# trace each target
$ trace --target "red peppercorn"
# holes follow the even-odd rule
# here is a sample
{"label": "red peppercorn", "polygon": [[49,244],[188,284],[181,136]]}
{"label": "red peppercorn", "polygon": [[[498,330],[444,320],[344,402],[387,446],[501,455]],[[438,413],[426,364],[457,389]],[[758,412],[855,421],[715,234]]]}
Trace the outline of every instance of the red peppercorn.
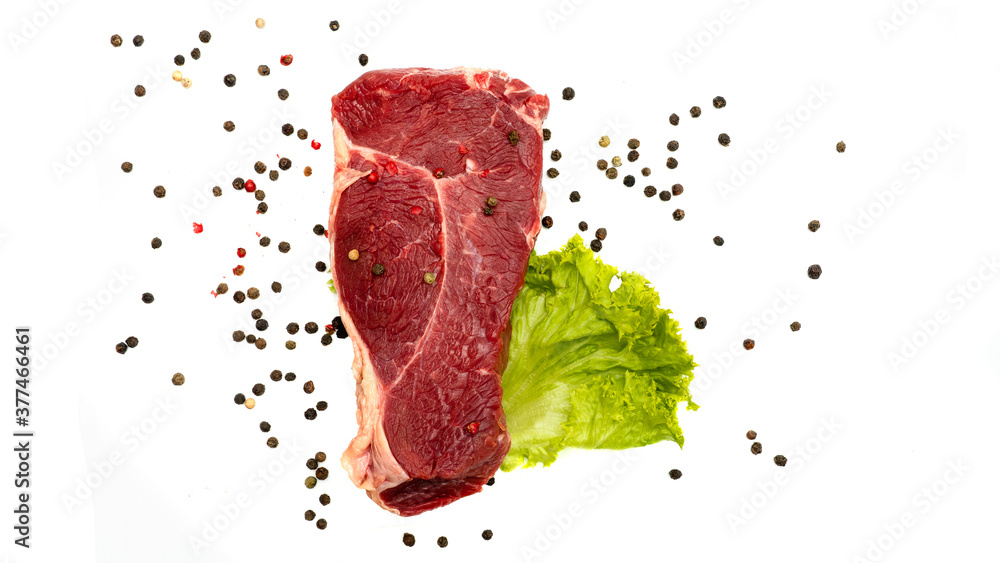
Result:
{"label": "red peppercorn", "polygon": [[293,56],[290,54],[286,54],[288,55],[285,55],[280,58],[280,62],[283,66],[287,66],[291,64],[293,60]]}
{"label": "red peppercorn", "polygon": [[244,273],[245,269],[243,265],[239,265],[235,267],[234,266],[233,271],[234,275],[240,276]]}
{"label": "red peppercorn", "polygon": [[367,181],[372,184],[377,183],[379,176],[377,172],[373,171],[372,171],[367,178]]}
{"label": "red peppercorn", "polygon": [[458,148],[459,153],[462,154],[467,154],[468,152],[468,150],[464,145],[460,144]]}
{"label": "red peppercorn", "polygon": [[237,254],[239,258],[242,258],[246,256],[246,250],[243,248],[238,248],[237,250]]}
{"label": "red peppercorn", "polygon": [[469,433],[471,435],[475,435],[478,431],[480,424],[479,422],[473,422],[468,425],[467,425],[466,429]]}
{"label": "red peppercorn", "polygon": [[321,144],[318,141],[314,140],[311,142],[311,146],[314,150],[318,150],[321,148]]}
{"label": "red peppercorn", "polygon": [[437,178],[443,178],[445,174],[443,168],[439,167],[440,168],[436,168],[433,172],[433,175]]}
{"label": "red peppercorn", "polygon": [[398,173],[398,168],[397,166],[393,161],[389,161],[385,166],[386,169],[389,173],[394,175]]}
{"label": "red peppercorn", "polygon": [[334,328],[332,324],[328,324],[324,326],[326,333],[333,333],[335,329]]}
{"label": "red peppercorn", "polygon": [[199,223],[194,222],[193,225],[193,232],[197,234],[203,232],[203,225]]}
{"label": "red peppercorn", "polygon": [[256,186],[254,181],[252,180],[246,180],[244,187],[246,191],[251,193],[255,191],[256,190]]}

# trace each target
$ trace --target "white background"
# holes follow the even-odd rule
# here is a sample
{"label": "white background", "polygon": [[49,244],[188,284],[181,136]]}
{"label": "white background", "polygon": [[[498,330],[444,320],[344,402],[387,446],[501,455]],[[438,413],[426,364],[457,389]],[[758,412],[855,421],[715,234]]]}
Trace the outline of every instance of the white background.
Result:
{"label": "white background", "polygon": [[[3,439],[0,556],[13,561],[129,561],[420,560],[857,561],[984,560],[995,548],[998,453],[992,439],[998,383],[998,280],[983,264],[997,258],[997,4],[951,1],[745,2],[430,2],[342,2],[184,1],[157,3],[20,1],[3,3],[4,160],[0,217],[0,358],[13,365],[15,325],[31,325],[36,363],[32,383],[31,550],[13,546],[13,438]],[[326,348],[300,332],[294,353],[281,346],[287,321],[329,323],[337,307],[312,264],[326,254],[326,241],[310,228],[325,221],[333,176],[329,98],[361,73],[358,45],[371,57],[367,68],[478,66],[500,68],[552,97],[547,150],[561,149],[559,181],[544,183],[556,225],[537,239],[541,252],[560,247],[582,219],[609,232],[601,257],[611,265],[646,272],[682,325],[698,367],[694,388],[702,410],[680,414],[688,445],[661,444],[627,452],[566,452],[554,466],[498,475],[496,486],[445,508],[405,520],[382,511],[352,485],[336,461],[356,429],[350,345],[341,339]],[[264,351],[230,341],[231,330],[249,326],[250,303],[234,305],[232,290],[262,287],[270,346]],[[639,162],[622,167],[622,176],[649,165],[654,173],[630,189],[596,171],[594,160],[624,154],[629,137],[641,139]],[[229,187],[229,164],[268,192],[269,213],[254,215],[255,201]],[[330,478],[310,492],[304,460],[319,449],[329,453]],[[274,168],[279,153],[295,164],[274,184],[250,170],[258,158]],[[667,188],[678,181],[687,191],[668,203],[642,197],[643,185]],[[231,402],[258,381],[269,387],[252,412]],[[306,128],[322,147],[272,133],[284,121]],[[0,387],[3,426],[13,432],[13,379]],[[213,520],[226,528],[197,554],[191,544]],[[189,91],[169,79],[177,53],[185,54]],[[283,447],[271,451],[257,425],[268,419]],[[676,171],[663,166],[671,138],[680,141]],[[331,407],[310,423],[300,413],[320,399]],[[301,517],[308,507],[331,523],[323,532]],[[745,431],[756,429],[765,454],[752,457]],[[297,372],[296,383],[271,383],[271,369]],[[140,346],[120,357],[113,345],[134,334]],[[243,494],[249,504],[232,518],[221,509]],[[231,294],[214,300],[209,291],[225,278]],[[757,339],[753,352],[731,355],[747,336]],[[286,283],[279,303],[267,289],[274,278]],[[725,188],[741,165],[748,174],[739,187]],[[812,263],[823,265],[821,280],[805,276]],[[401,545],[403,531],[417,535],[414,549]],[[257,246],[257,230],[274,241],[268,250]],[[577,99],[563,102],[559,91],[573,85]],[[140,82],[149,92],[136,103],[131,91]],[[248,270],[237,282],[229,270],[239,262]],[[169,384],[175,371],[188,377],[183,388]],[[779,452],[790,458],[783,470],[770,461]],[[721,131],[733,137],[728,149],[714,141]],[[729,100],[722,111],[710,107],[716,94]],[[197,42],[201,28],[213,32],[210,45]],[[608,150],[595,145],[601,133],[613,138]],[[239,77],[235,89],[221,83],[230,71]],[[308,378],[317,382],[313,396],[300,391]],[[281,239],[293,244],[287,256],[275,251]],[[315,500],[322,491],[334,499],[322,509]],[[697,316],[708,317],[708,329],[692,329]],[[692,104],[704,109],[697,121],[686,114]],[[166,199],[151,196],[158,183],[167,187]],[[116,32],[126,43],[115,50],[108,40]],[[287,52],[296,58],[287,69],[277,62]],[[678,224],[669,215],[677,207],[688,215]],[[812,218],[823,222],[817,234],[805,229]],[[666,478],[672,467],[685,472],[678,482]],[[263,62],[272,69],[265,79],[254,71]]]}

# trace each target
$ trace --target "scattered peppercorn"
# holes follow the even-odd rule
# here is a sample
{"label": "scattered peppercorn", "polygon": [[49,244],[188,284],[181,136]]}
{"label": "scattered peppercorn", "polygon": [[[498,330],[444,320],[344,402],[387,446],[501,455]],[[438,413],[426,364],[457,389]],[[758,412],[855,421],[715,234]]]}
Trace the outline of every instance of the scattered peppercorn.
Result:
{"label": "scattered peppercorn", "polygon": [[365,66],[368,64],[369,58],[366,54],[363,54],[359,55],[358,60],[361,66]]}
{"label": "scattered peppercorn", "polygon": [[683,186],[680,184],[674,184],[671,188],[672,195],[674,196],[678,196],[682,194],[684,190]]}
{"label": "scattered peppercorn", "polygon": [[701,111],[700,107],[696,106],[693,106],[690,110],[690,114],[692,118],[696,118],[700,116],[701,115]]}
{"label": "scattered peppercorn", "polygon": [[551,228],[553,225],[553,220],[551,216],[545,216],[542,220],[542,226],[545,228]]}
{"label": "scattered peppercorn", "polygon": [[166,193],[165,189],[161,184],[160,186],[156,186],[153,191],[155,197],[157,198],[161,198],[165,197],[165,193]]}
{"label": "scattered peppercorn", "polygon": [[612,166],[617,167],[622,165],[622,162],[620,156],[614,156],[611,161]]}
{"label": "scattered peppercorn", "polygon": [[590,248],[591,248],[593,252],[600,252],[603,246],[602,242],[601,241],[597,239],[593,239],[590,244]]}
{"label": "scattered peppercorn", "polygon": [[557,149],[550,152],[550,158],[554,161],[558,161],[560,160],[562,155],[560,151]]}
{"label": "scattered peppercorn", "polygon": [[731,140],[729,135],[725,133],[723,133],[718,136],[718,142],[723,146],[729,146]]}
{"label": "scattered peppercorn", "polygon": [[670,140],[667,145],[667,149],[672,152],[676,151],[679,147],[679,143],[675,140]]}
{"label": "scattered peppercorn", "polygon": [[242,291],[238,290],[234,293],[233,298],[236,303],[243,303],[246,297],[245,293]]}
{"label": "scattered peppercorn", "polygon": [[277,95],[280,101],[281,100],[286,100],[289,96],[289,94],[288,90],[284,89],[280,89],[277,91]]}
{"label": "scattered peppercorn", "polygon": [[260,246],[265,247],[269,246],[269,245],[271,241],[269,237],[265,236],[259,240],[259,242]]}
{"label": "scattered peppercorn", "polygon": [[135,348],[138,344],[138,339],[134,336],[129,336],[125,341],[126,345],[130,348]]}
{"label": "scattered peppercorn", "polygon": [[245,186],[245,184],[244,180],[240,177],[236,177],[232,182],[232,186],[237,190],[243,190]]}
{"label": "scattered peppercorn", "polygon": [[315,517],[316,515],[314,511],[310,510],[306,510],[304,516],[307,521],[312,521]]}
{"label": "scattered peppercorn", "polygon": [[304,483],[306,487],[306,488],[311,489],[315,487],[317,483],[317,479],[313,476],[309,476],[305,479]]}
{"label": "scattered peppercorn", "polygon": [[279,370],[272,370],[272,371],[269,375],[270,379],[273,381],[277,382],[281,380],[283,373]]}
{"label": "scattered peppercorn", "polygon": [[587,231],[589,227],[588,223],[584,221],[580,221],[578,225],[578,227],[581,232],[585,232]]}
{"label": "scattered peppercorn", "polygon": [[261,319],[263,314],[261,310],[259,309],[253,309],[255,310],[251,311],[251,315],[252,319]]}
{"label": "scattered peppercorn", "polygon": [[623,184],[627,187],[631,187],[635,185],[635,180],[634,176],[630,175],[626,175],[623,180]]}
{"label": "scattered peppercorn", "polygon": [[270,74],[270,70],[268,66],[266,65],[259,65],[257,69],[258,74],[261,76],[267,76]]}
{"label": "scattered peppercorn", "polygon": [[267,443],[268,447],[272,448],[276,448],[278,445],[278,439],[272,436],[267,439]]}
{"label": "scattered peppercorn", "polygon": [[629,162],[634,162],[639,158],[639,154],[637,150],[632,150],[627,153],[627,157],[626,157]]}
{"label": "scattered peppercorn", "polygon": [[617,169],[613,167],[611,167],[606,170],[605,174],[608,179],[613,179],[617,178]]}
{"label": "scattered peppercorn", "polygon": [[598,142],[599,146],[607,148],[610,144],[610,138],[607,136],[601,136]]}
{"label": "scattered peppercorn", "polygon": [[602,159],[601,159],[597,161],[597,168],[602,171],[607,169],[608,168],[608,164],[606,160]]}
{"label": "scattered peppercorn", "polygon": [[713,239],[714,244],[717,246],[722,246],[724,243],[724,239],[720,236],[715,236]]}
{"label": "scattered peppercorn", "polygon": [[310,394],[314,392],[315,388],[313,381],[309,380],[311,381],[307,381],[303,386],[303,389],[306,394]]}
{"label": "scattered peppercorn", "polygon": [[309,408],[305,411],[304,415],[307,420],[313,420],[317,417],[317,413],[315,409],[313,408]]}
{"label": "scattered peppercorn", "polygon": [[796,332],[801,329],[801,323],[797,321],[795,321],[790,324],[790,327],[791,331]]}
{"label": "scattered peppercorn", "polygon": [[317,479],[322,480],[326,480],[329,475],[329,470],[324,467],[319,467],[316,471],[316,475]]}
{"label": "scattered peppercorn", "polygon": [[254,165],[254,169],[256,173],[261,174],[263,174],[267,169],[267,168],[266,164],[261,161],[257,161]]}
{"label": "scattered peppercorn", "polygon": [[245,400],[244,406],[248,409],[252,409],[255,407],[256,403],[254,399],[253,398],[249,398]]}
{"label": "scattered peppercorn", "polygon": [[493,535],[493,534],[492,530],[488,529],[487,529],[482,532],[482,537],[483,539],[488,541],[492,539]]}
{"label": "scattered peppercorn", "polygon": [[271,287],[272,292],[276,293],[280,293],[282,289],[282,285],[279,282],[276,281],[272,282]]}
{"label": "scattered peppercorn", "polygon": [[311,166],[306,166],[303,170],[303,172],[304,176],[308,177],[312,175],[312,170]]}
{"label": "scattered peppercorn", "polygon": [[238,265],[232,269],[235,276],[241,276],[245,271],[245,267],[241,265]]}
{"label": "scattered peppercorn", "polygon": [[447,547],[448,543],[448,539],[444,536],[442,536],[437,539],[437,545],[442,548],[443,548]]}
{"label": "scattered peppercorn", "polygon": [[207,43],[210,41],[211,37],[211,33],[206,30],[202,30],[199,34],[199,40],[203,43]]}
{"label": "scattered peppercorn", "polygon": [[115,35],[112,35],[110,40],[112,45],[117,48],[121,46],[123,41],[121,36],[117,34],[113,34]]}
{"label": "scattered peppercorn", "polygon": [[212,191],[214,197],[219,197],[222,195],[222,190],[219,186],[215,186]]}
{"label": "scattered peppercorn", "polygon": [[489,196],[486,201],[486,205],[489,207],[496,207],[499,203],[499,201],[497,197],[493,196]]}
{"label": "scattered peppercorn", "polygon": [[294,134],[294,127],[290,124],[287,123],[282,126],[281,132],[286,136],[290,136],[293,132]]}
{"label": "scattered peppercorn", "polygon": [[836,148],[837,152],[841,153],[845,152],[846,148],[846,144],[842,141],[841,141],[837,143]]}
{"label": "scattered peppercorn", "polygon": [[281,242],[280,242],[278,246],[279,252],[283,253],[287,253],[290,249],[290,244],[287,242],[283,241]]}
{"label": "scattered peppercorn", "polygon": [[235,404],[240,405],[244,404],[244,403],[246,399],[245,395],[241,393],[237,393],[234,398],[234,400]]}
{"label": "scattered peppercorn", "polygon": [[133,164],[127,161],[122,163],[121,168],[125,173],[129,173],[131,172],[133,168]]}
{"label": "scattered peppercorn", "polygon": [[321,518],[321,519],[317,520],[316,524],[317,528],[322,530],[327,528],[327,522],[326,520]]}
{"label": "scattered peppercorn", "polygon": [[641,171],[642,176],[647,177],[651,174],[651,169],[647,167],[643,167]]}
{"label": "scattered peppercorn", "polygon": [[595,232],[595,236],[597,239],[602,241],[606,239],[607,233],[607,232],[606,228],[598,228]]}
{"label": "scattered peppercorn", "polygon": [[676,209],[673,213],[672,215],[675,221],[679,221],[684,219],[685,215],[685,212],[681,209]]}
{"label": "scattered peppercorn", "polygon": [[757,433],[753,430],[748,430],[746,434],[747,439],[752,440],[756,439],[757,435]]}
{"label": "scattered peppercorn", "polygon": [[185,376],[181,373],[175,373],[171,379],[172,383],[176,386],[180,386],[184,384],[185,380]]}
{"label": "scattered peppercorn", "polygon": [[704,317],[698,317],[695,321],[694,326],[698,329],[702,329],[706,328],[707,324],[707,319]]}
{"label": "scattered peppercorn", "polygon": [[235,86],[236,82],[236,78],[234,74],[228,74],[224,76],[224,82],[225,86],[230,87],[231,87]]}
{"label": "scattered peppercorn", "polygon": [[[659,192],[659,199],[662,201],[669,201],[671,198],[671,192],[664,190]],[[646,193],[647,197],[651,197],[656,191],[655,187],[651,186],[647,186],[647,190],[643,193]]]}
{"label": "scattered peppercorn", "polygon": [[145,95],[146,91],[145,87],[141,85],[137,85],[134,90],[134,94],[138,97],[142,97]]}
{"label": "scattered peppercorn", "polygon": [[490,477],[486,484],[488,486],[493,486],[495,483],[495,479],[494,477]]}
{"label": "scattered peppercorn", "polygon": [[193,48],[190,54],[193,60],[197,60],[200,59],[201,53],[200,49],[198,48]]}
{"label": "scattered peppercorn", "polygon": [[568,199],[572,202],[579,202],[581,198],[580,193],[577,191],[572,191]]}
{"label": "scattered peppercorn", "polygon": [[331,31],[335,31],[339,30],[340,25],[338,21],[334,20],[329,23],[329,26],[331,30]]}
{"label": "scattered peppercorn", "polygon": [[675,169],[678,165],[678,161],[674,158],[670,156],[667,160],[666,164],[667,168],[671,169]]}
{"label": "scattered peppercorn", "polygon": [[415,538],[413,534],[409,533],[404,533],[402,539],[403,544],[408,547],[413,547],[415,544]]}
{"label": "scattered peppercorn", "polygon": [[318,401],[316,405],[316,409],[319,411],[325,411],[328,407],[328,403],[325,401]]}
{"label": "scattered peppercorn", "polygon": [[385,267],[381,263],[377,263],[373,265],[371,270],[373,275],[378,276],[382,276],[385,272]]}
{"label": "scattered peppercorn", "polygon": [[809,266],[807,273],[809,278],[814,280],[819,278],[822,273],[822,268],[817,264]]}
{"label": "scattered peppercorn", "polygon": [[185,62],[185,58],[181,55],[180,56],[179,54],[174,57],[173,61],[175,65],[179,66],[183,66]]}
{"label": "scattered peppercorn", "polygon": [[550,130],[546,128],[547,129],[543,129],[543,141],[547,141],[551,139],[551,132]]}
{"label": "scattered peppercorn", "polygon": [[153,294],[147,292],[142,294],[141,298],[143,302],[144,303],[149,304],[153,302],[154,298]]}
{"label": "scattered peppercorn", "polygon": [[570,87],[563,88],[562,95],[563,99],[568,101],[573,99],[575,97],[575,93],[574,89]]}
{"label": "scattered peppercorn", "polygon": [[674,480],[680,479],[682,475],[681,471],[677,469],[673,469],[668,472],[670,478]]}
{"label": "scattered peppercorn", "polygon": [[638,139],[632,138],[627,143],[628,148],[631,149],[637,149],[640,145],[640,143]]}
{"label": "scattered peppercorn", "polygon": [[245,333],[240,330],[238,330],[233,332],[233,339],[235,342],[239,342],[243,341],[245,337]]}
{"label": "scattered peppercorn", "polygon": [[257,338],[255,335],[251,334],[246,336],[246,342],[250,344],[255,344]]}
{"label": "scattered peppercorn", "polygon": [[762,446],[760,442],[754,442],[751,447],[751,452],[753,455],[757,455],[761,453],[762,451]]}
{"label": "scattered peppercorn", "polygon": [[777,455],[772,459],[774,459],[774,463],[778,466],[784,467],[785,466],[787,462],[787,458],[785,456],[781,455]]}
{"label": "scattered peppercorn", "polygon": [[318,461],[313,458],[309,458],[308,460],[307,458],[306,465],[307,469],[313,470],[317,469],[318,465]]}
{"label": "scattered peppercorn", "polygon": [[320,495],[319,500],[320,504],[324,506],[329,505],[331,501],[331,499],[329,495],[324,493]]}
{"label": "scattered peppercorn", "polygon": [[815,232],[819,230],[820,226],[820,222],[817,220],[813,220],[808,223],[808,228],[811,232]]}
{"label": "scattered peppercorn", "polygon": [[[266,197],[266,193],[262,189],[259,189],[255,190],[254,195],[255,199],[259,201],[263,201]],[[272,173],[274,172],[276,171],[272,171]]]}
{"label": "scattered peppercorn", "polygon": [[671,125],[676,126],[678,125],[679,121],[679,117],[676,113],[669,115],[669,121]]}
{"label": "scattered peppercorn", "polygon": [[258,319],[255,324],[257,330],[260,331],[266,331],[269,325],[268,321],[265,319]]}
{"label": "scattered peppercorn", "polygon": [[316,453],[314,457],[318,462],[322,463],[326,461],[327,457],[325,453],[321,451]]}
{"label": "scattered peppercorn", "polygon": [[299,128],[296,133],[297,137],[301,140],[304,140],[308,138],[308,131],[303,128]]}
{"label": "scattered peppercorn", "polygon": [[313,334],[318,331],[318,327],[317,323],[311,321],[306,323],[304,328],[305,332],[309,334]]}
{"label": "scattered peppercorn", "polygon": [[255,347],[260,350],[262,350],[266,347],[267,343],[265,339],[263,338],[257,338],[254,343]]}
{"label": "scattered peppercorn", "polygon": [[751,350],[753,349],[755,345],[755,341],[752,339],[745,339],[743,342],[743,347],[747,350]]}

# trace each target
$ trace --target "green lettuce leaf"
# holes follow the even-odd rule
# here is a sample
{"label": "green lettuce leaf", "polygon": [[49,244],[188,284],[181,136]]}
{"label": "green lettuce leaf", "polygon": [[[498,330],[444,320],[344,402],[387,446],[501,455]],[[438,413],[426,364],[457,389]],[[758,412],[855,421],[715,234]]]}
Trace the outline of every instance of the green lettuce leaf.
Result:
{"label": "green lettuce leaf", "polygon": [[[508,471],[523,466],[550,465],[564,448],[625,449],[670,440],[683,447],[684,438],[677,418],[677,405],[685,401],[688,410],[697,410],[688,389],[695,363],[679,333],[678,323],[670,317],[670,311],[659,308],[660,297],[644,277],[605,265],[576,234],[563,249],[541,256],[531,253],[524,286],[513,304],[508,365],[502,377],[503,404],[512,445],[501,469]],[[608,286],[616,276],[622,282],[613,292]]]}

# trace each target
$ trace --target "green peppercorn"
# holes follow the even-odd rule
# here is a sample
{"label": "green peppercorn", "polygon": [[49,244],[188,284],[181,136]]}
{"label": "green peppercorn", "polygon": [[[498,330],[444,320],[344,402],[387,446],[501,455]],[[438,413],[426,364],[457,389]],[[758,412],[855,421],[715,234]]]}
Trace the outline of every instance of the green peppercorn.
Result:
{"label": "green peppercorn", "polygon": [[614,156],[611,161],[612,166],[617,167],[622,165],[622,161],[620,157],[621,156]]}
{"label": "green peppercorn", "polygon": [[385,272],[385,267],[380,263],[375,263],[372,267],[371,271],[373,275],[378,276],[382,276]]}
{"label": "green peppercorn", "polygon": [[484,215],[488,216],[492,216],[494,213],[494,208],[492,207],[488,207],[488,206],[483,208],[483,211]]}
{"label": "green peppercorn", "polygon": [[489,207],[495,207],[498,205],[499,201],[495,196],[489,196],[486,201],[486,205]]}
{"label": "green peppercorn", "polygon": [[638,148],[640,145],[640,143],[638,139],[632,138],[627,143],[628,148],[633,150]]}
{"label": "green peppercorn", "polygon": [[306,488],[311,489],[315,487],[317,483],[316,477],[312,476],[308,476],[305,480],[305,484]]}

